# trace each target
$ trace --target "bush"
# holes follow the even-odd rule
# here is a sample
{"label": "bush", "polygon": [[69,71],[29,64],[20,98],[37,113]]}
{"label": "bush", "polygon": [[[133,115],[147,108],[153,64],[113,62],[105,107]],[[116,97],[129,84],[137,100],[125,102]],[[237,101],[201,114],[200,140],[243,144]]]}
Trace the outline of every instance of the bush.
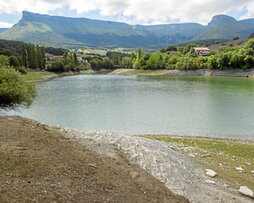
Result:
{"label": "bush", "polygon": [[29,105],[32,103],[33,99],[36,95],[36,91],[35,86],[33,83],[28,83],[23,76],[12,68],[5,67],[1,67],[0,70],[0,108],[6,108],[15,107],[20,104],[25,105]]}
{"label": "bush", "polygon": [[9,66],[9,57],[8,56],[0,55],[0,66]]}
{"label": "bush", "polygon": [[65,67],[62,61],[54,61],[48,66],[47,70],[53,72],[65,72]]}

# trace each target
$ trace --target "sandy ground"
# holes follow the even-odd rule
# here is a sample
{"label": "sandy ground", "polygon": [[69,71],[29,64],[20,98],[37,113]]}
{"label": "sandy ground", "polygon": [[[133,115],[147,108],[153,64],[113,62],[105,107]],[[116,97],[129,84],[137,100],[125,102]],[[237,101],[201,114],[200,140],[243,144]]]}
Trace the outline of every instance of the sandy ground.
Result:
{"label": "sandy ground", "polygon": [[151,202],[166,203],[176,203],[189,202],[186,198],[174,194],[161,182],[136,165],[132,164],[123,156],[121,152],[112,149],[108,153],[102,154],[88,148],[89,144],[85,142],[79,142],[64,136],[59,130],[38,123],[34,121],[17,117],[0,117],[0,203],[18,203],[41,202],[54,203],[83,202],[88,203],[92,202],[133,203]]}

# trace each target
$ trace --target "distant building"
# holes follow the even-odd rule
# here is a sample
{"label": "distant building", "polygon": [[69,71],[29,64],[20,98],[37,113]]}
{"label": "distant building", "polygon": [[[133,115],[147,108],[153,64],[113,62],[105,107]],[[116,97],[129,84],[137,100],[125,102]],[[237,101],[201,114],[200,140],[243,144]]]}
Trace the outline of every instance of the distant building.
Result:
{"label": "distant building", "polygon": [[209,53],[210,49],[206,47],[195,47],[194,50],[196,54],[200,57],[205,56],[209,56]]}

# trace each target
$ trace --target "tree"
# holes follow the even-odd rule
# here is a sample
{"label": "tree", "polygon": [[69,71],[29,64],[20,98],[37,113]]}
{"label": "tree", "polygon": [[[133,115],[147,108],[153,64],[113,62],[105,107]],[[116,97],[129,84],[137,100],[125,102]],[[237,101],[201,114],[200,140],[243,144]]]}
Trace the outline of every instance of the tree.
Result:
{"label": "tree", "polygon": [[16,56],[10,56],[9,59],[9,64],[10,66],[15,68],[20,67],[20,65],[19,61]]}
{"label": "tree", "polygon": [[142,49],[139,48],[136,54],[136,59],[134,61],[133,68],[136,69],[140,69],[142,65],[141,64]]}
{"label": "tree", "polygon": [[41,47],[40,49],[42,60],[42,69],[45,69],[46,65],[46,60],[45,51],[44,47]]}
{"label": "tree", "polygon": [[27,45],[26,44],[22,44],[21,47],[21,52],[20,50],[21,54],[20,52],[22,60],[22,65],[26,67],[28,67],[28,60]]}
{"label": "tree", "polygon": [[61,61],[53,61],[50,65],[47,70],[49,71],[56,72],[65,72],[65,70],[66,70],[63,62]]}
{"label": "tree", "polygon": [[36,55],[37,64],[37,68],[42,69],[43,69],[43,62],[41,48],[37,45],[35,49]]}
{"label": "tree", "polygon": [[132,61],[131,57],[127,57],[127,56],[123,58],[122,61],[122,67],[125,68],[132,68]]}
{"label": "tree", "polygon": [[94,70],[99,70],[101,67],[100,68],[102,61],[101,59],[92,59],[90,62],[91,68]]}
{"label": "tree", "polygon": [[79,61],[78,61],[76,53],[73,53],[73,61],[76,66],[80,65],[79,64]]}
{"label": "tree", "polygon": [[36,95],[36,91],[35,86],[33,83],[28,83],[22,75],[13,69],[11,68],[4,67],[0,67],[0,108],[8,108],[15,107],[21,104],[24,105],[29,105],[32,103],[33,99]]}

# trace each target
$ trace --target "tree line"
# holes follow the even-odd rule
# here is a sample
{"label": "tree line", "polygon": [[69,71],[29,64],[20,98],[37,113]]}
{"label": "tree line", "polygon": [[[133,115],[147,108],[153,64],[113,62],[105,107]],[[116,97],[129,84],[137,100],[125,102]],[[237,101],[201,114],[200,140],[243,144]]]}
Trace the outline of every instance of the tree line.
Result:
{"label": "tree line", "polygon": [[105,57],[94,57],[89,61],[91,68],[96,70],[101,69],[133,68],[136,69],[175,69],[186,70],[209,69],[217,69],[221,70],[230,69],[247,69],[254,68],[254,39],[249,39],[243,47],[231,47],[229,48],[224,46],[220,47],[217,51],[210,51],[209,55],[207,56],[200,57],[195,53],[194,48],[200,46],[195,43],[190,43],[183,46],[171,45],[157,52],[151,53],[152,52],[144,53],[143,54],[142,49],[138,49],[135,53],[128,54],[124,53],[112,52],[108,52]]}

